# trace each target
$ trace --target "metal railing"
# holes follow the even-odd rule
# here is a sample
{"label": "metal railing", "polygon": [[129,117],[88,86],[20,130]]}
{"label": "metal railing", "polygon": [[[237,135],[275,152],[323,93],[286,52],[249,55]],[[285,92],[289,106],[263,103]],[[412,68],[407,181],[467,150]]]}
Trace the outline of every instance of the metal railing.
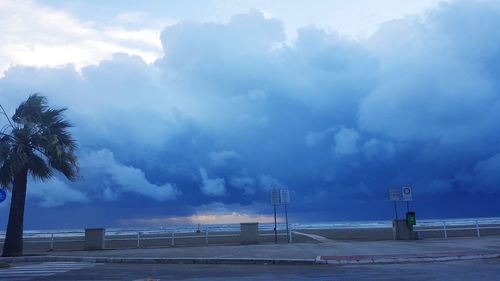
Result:
{"label": "metal railing", "polygon": [[[133,237],[113,238],[113,236],[120,236],[118,235],[107,235],[105,238],[105,242],[120,241],[136,241],[136,247],[141,248],[143,244],[142,241],[161,240],[170,240],[170,246],[176,246],[176,240],[189,239],[204,239],[204,244],[209,246],[209,239],[217,237],[239,237],[241,234],[209,234],[209,230],[205,230],[204,234],[198,235],[184,235],[188,233],[183,233],[177,232],[154,233],[152,234],[141,231],[137,231]],[[148,236],[148,234],[155,236]]]}
{"label": "metal railing", "polygon": [[[236,231],[229,233],[213,230],[206,229],[192,234],[192,232],[160,231],[127,231],[122,233],[113,231],[105,232],[104,241],[105,245],[118,241],[131,242],[135,241],[135,247],[140,248],[146,245],[145,241],[164,240],[167,242],[161,246],[175,246],[183,243],[179,242],[185,239],[200,239],[204,245],[209,245],[212,240],[219,238],[233,238],[240,237],[240,233]],[[72,232],[35,232],[25,233],[23,242],[27,244],[48,245],[48,247],[44,247],[43,251],[52,251],[59,245],[66,243],[85,243],[85,231],[74,231]],[[292,244],[292,228],[290,228],[288,233],[280,231],[276,234],[280,237],[289,235],[289,240]],[[267,230],[259,230],[259,237],[263,237],[274,236],[274,233],[261,233]],[[0,237],[0,244],[3,244],[5,237]],[[218,242],[218,244],[224,244],[225,242]],[[201,243],[193,243],[199,245]]]}
{"label": "metal railing", "polygon": [[[214,238],[223,238],[240,237],[240,233],[232,233],[222,234],[225,232],[215,231],[211,234],[207,228],[203,231],[197,232],[198,233],[204,233],[197,235],[189,235],[189,233],[181,232],[175,232],[173,231],[161,233],[156,232],[154,233],[149,233],[142,231],[138,231],[133,235],[127,235],[131,237],[113,238],[113,236],[121,236],[119,235],[105,235],[105,242],[120,241],[136,241],[136,247],[140,249],[143,245],[142,241],[155,240],[170,240],[170,246],[176,246],[176,241],[184,239],[204,239],[204,245],[210,245],[209,241]],[[278,232],[277,235],[280,236],[285,236],[289,235],[290,243],[292,243],[291,233],[292,232],[290,227],[289,233],[283,232]],[[269,236],[274,236],[274,233],[259,233],[259,235],[264,237]]]}
{"label": "metal railing", "polygon": [[80,232],[65,232],[43,233],[28,233],[23,236],[23,243],[32,244],[49,244],[49,251],[53,251],[56,244],[76,242],[85,243],[84,235],[84,231]]}
{"label": "metal railing", "polygon": [[448,222],[444,221],[442,222],[441,226],[431,226],[428,228],[422,228],[418,227],[413,230],[418,233],[423,232],[423,233],[428,232],[443,232],[443,238],[447,239],[449,235],[449,232],[458,231],[466,231],[470,230],[475,231],[476,237],[481,237],[481,230],[492,229],[500,229],[500,225],[493,225],[493,223],[489,224],[488,222],[484,222],[480,224],[478,220],[470,221],[470,223],[462,222],[459,224],[452,224]]}

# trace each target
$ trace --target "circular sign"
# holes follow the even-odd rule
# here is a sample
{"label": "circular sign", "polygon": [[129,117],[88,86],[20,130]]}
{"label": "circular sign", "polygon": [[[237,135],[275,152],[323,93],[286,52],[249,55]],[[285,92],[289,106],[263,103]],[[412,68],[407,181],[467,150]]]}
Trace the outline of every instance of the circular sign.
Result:
{"label": "circular sign", "polygon": [[411,189],[409,187],[405,187],[404,189],[403,187],[403,193],[406,194],[410,194],[411,193]]}
{"label": "circular sign", "polygon": [[1,203],[6,199],[6,195],[7,196],[5,191],[3,190],[5,189],[0,188],[0,203]]}

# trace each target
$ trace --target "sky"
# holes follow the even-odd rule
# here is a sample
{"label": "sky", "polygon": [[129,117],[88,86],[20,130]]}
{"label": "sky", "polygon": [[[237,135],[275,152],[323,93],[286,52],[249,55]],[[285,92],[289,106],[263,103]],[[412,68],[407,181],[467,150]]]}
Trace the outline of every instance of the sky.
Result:
{"label": "sky", "polygon": [[[27,1],[0,0],[0,102],[9,115],[32,93],[43,93],[54,107],[67,107],[66,117],[75,125],[71,130],[78,142],[80,178],[71,183],[58,174],[50,182],[29,181],[25,229],[152,226],[183,224],[235,223],[249,221],[272,222],[272,211],[267,193],[273,188],[290,189],[290,222],[369,220],[389,220],[395,215],[387,190],[392,187],[412,186],[414,200],[410,205],[419,218],[459,218],[500,216],[500,2],[492,0],[402,1],[398,0],[314,1],[306,5],[303,1],[224,0],[198,1],[72,1],[49,0]],[[0,229],[6,228],[9,200],[0,204]],[[407,208],[400,202],[400,216]]]}

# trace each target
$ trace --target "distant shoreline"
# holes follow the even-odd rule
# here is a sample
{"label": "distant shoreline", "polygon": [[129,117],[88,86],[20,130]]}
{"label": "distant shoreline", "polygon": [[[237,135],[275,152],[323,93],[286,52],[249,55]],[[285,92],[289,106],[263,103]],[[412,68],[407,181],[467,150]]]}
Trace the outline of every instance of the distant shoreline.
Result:
{"label": "distant shoreline", "polygon": [[[294,222],[290,223],[291,228],[296,229],[335,229],[368,228],[383,228],[392,227],[392,220],[372,220],[368,221],[349,221],[317,222],[310,223],[300,222]],[[191,224],[187,225],[151,226],[119,227],[110,227],[105,229],[109,232],[122,233],[142,231],[143,232],[173,231],[178,232],[195,232],[198,228],[198,224]],[[471,223],[477,221],[481,224],[500,224],[500,217],[476,218],[442,219],[417,219],[417,226],[427,227],[442,226],[443,222],[449,225],[459,225],[466,222]],[[232,224],[200,224],[200,231],[207,229],[210,231],[239,231],[239,222]],[[25,230],[25,234],[48,233],[66,233],[83,232],[85,228],[69,228],[65,229],[35,229]],[[259,223],[260,230],[271,230],[275,227],[273,223]],[[285,223],[278,223],[277,228],[281,230],[287,229]],[[5,230],[0,230],[0,237],[5,234]]]}

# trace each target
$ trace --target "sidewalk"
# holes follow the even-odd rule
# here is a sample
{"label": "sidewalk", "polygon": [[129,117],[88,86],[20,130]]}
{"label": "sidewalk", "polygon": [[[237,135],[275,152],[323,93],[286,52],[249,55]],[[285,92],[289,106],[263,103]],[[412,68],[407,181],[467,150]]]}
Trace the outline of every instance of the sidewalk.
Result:
{"label": "sidewalk", "polygon": [[79,261],[125,263],[201,263],[212,264],[221,263],[228,264],[232,263],[255,264],[322,264],[327,263],[331,264],[392,263],[442,261],[464,259],[493,258],[500,257],[500,237],[467,238],[435,239],[412,241],[370,241],[362,242],[356,241],[342,242],[327,240],[322,243],[272,244],[220,246],[180,247],[91,251],[68,251],[36,253],[36,256],[28,256],[17,258],[0,258],[0,262],[56,261]]}

